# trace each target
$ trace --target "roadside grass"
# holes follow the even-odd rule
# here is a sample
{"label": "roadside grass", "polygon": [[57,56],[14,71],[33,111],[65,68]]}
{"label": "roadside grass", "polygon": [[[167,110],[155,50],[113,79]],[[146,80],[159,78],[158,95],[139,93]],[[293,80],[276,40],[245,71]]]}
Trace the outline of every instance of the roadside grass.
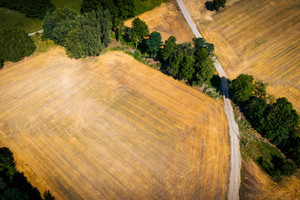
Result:
{"label": "roadside grass", "polygon": [[42,20],[38,19],[35,19],[27,17],[25,15],[18,11],[11,10],[4,8],[0,7],[0,27],[3,28],[19,28],[25,30],[26,33],[29,33],[37,31],[42,29]]}
{"label": "roadside grass", "polygon": [[80,12],[82,0],[51,0],[51,1],[57,9],[63,8],[67,8],[72,9],[79,13]]}

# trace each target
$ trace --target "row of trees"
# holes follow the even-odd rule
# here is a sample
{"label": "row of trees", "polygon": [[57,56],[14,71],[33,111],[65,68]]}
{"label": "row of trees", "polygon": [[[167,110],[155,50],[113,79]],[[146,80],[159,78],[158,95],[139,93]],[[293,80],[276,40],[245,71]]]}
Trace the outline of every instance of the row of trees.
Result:
{"label": "row of trees", "polygon": [[203,38],[193,38],[193,45],[190,43],[176,44],[176,39],[173,35],[167,39],[163,45],[162,39],[160,33],[155,31],[149,35],[149,30],[147,24],[138,18],[135,18],[132,22],[132,27],[125,31],[125,38],[135,44],[136,48],[138,46],[149,54],[149,56],[160,61],[162,65],[161,70],[165,73],[179,80],[185,80],[188,84],[193,85],[200,85],[207,81],[211,79],[215,71],[214,62],[211,56],[214,49],[214,45],[206,42]]}
{"label": "row of trees", "polygon": [[27,56],[29,56],[35,51],[36,47],[33,41],[25,32],[25,31],[18,29],[2,29],[0,32],[0,70],[3,66],[5,61],[9,61],[16,62]]}
{"label": "row of trees", "polygon": [[229,83],[231,94],[233,101],[240,106],[241,110],[254,128],[265,137],[267,138],[274,144],[289,158],[300,168],[300,157],[299,116],[291,103],[285,98],[279,98],[274,102],[267,102],[269,101],[267,93],[267,85],[261,81],[255,81],[252,75],[242,74]]}
{"label": "row of trees", "polygon": [[151,9],[160,4],[160,3],[166,1],[164,0],[83,0],[81,7],[81,12],[82,14],[94,10],[100,9],[105,10],[109,10],[111,14],[113,21],[114,25],[121,21],[135,16]]}
{"label": "row of trees", "polygon": [[41,199],[48,200],[53,200],[55,199],[48,190],[43,195],[44,198],[42,198],[40,192],[28,182],[26,178],[23,173],[18,172],[16,168],[12,152],[7,148],[0,148],[0,199],[7,200],[43,200]]}
{"label": "row of trees", "polygon": [[82,15],[78,15],[75,11],[68,9],[59,10],[46,14],[43,25],[44,33],[44,37],[48,38],[54,41],[58,44],[66,47],[67,53],[70,57],[79,58],[87,56],[94,56],[99,55],[103,48],[107,47],[110,42],[112,24],[110,15],[108,10],[104,12],[99,9]]}
{"label": "row of trees", "polygon": [[53,12],[51,11],[55,10],[55,6],[51,3],[51,0],[1,0],[0,3],[0,7],[6,7],[6,8],[19,11],[23,13],[28,17],[34,18],[38,18],[43,19],[45,15],[48,11]]}

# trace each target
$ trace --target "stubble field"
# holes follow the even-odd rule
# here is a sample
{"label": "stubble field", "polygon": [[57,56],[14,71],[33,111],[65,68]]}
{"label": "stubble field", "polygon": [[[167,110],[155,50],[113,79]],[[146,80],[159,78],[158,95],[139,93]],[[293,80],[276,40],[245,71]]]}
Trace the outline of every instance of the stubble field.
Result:
{"label": "stubble field", "polygon": [[299,22],[300,14],[299,10],[300,4],[299,0],[278,0],[266,1],[244,0],[238,1],[234,0],[228,1],[225,8],[218,13],[208,11],[205,7],[205,0],[198,1],[194,0],[184,0],[185,5],[194,19],[200,31],[208,42],[215,44],[215,52],[230,78],[234,78],[242,73],[248,73],[254,75],[255,78],[261,79],[270,84],[270,92],[277,97],[285,96],[293,103],[298,112],[300,112],[300,61],[299,57],[300,53],[300,24]]}
{"label": "stubble field", "polygon": [[41,191],[50,190],[57,199],[220,199],[225,199],[227,188],[229,164],[229,146],[227,124],[222,101],[217,101],[136,61],[132,57],[120,52],[108,52],[98,57],[79,60],[69,59],[62,48],[55,48],[47,52],[24,60],[0,71],[0,146],[8,146],[12,151],[16,159],[18,168],[25,173],[31,183]]}

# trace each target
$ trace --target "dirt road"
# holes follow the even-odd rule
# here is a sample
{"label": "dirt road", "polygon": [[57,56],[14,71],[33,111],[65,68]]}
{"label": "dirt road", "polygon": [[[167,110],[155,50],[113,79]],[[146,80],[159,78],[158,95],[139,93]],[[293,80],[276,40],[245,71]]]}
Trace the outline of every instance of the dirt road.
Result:
{"label": "dirt road", "polygon": [[[227,196],[228,199],[233,200],[239,199],[239,191],[240,183],[241,177],[240,179],[241,158],[239,146],[239,133],[238,126],[234,118],[233,110],[230,99],[229,100],[228,83],[227,76],[221,65],[215,57],[215,67],[219,75],[222,79],[221,85],[223,94],[224,103],[224,107],[228,122],[230,136],[231,152],[230,160],[231,166],[229,180],[229,184]],[[181,0],[176,0],[180,8],[182,13],[193,32],[196,37],[202,37],[192,19],[184,5]]]}

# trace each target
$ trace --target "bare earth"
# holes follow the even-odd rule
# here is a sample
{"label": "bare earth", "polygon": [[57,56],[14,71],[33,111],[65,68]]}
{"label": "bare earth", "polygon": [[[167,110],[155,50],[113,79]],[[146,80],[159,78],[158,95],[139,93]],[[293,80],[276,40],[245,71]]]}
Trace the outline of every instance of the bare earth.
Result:
{"label": "bare earth", "polygon": [[[241,179],[240,175],[241,163],[241,158],[239,140],[239,131],[238,126],[235,120],[233,110],[229,96],[229,90],[228,85],[227,76],[221,65],[215,57],[215,67],[219,75],[222,79],[221,86],[223,94],[224,104],[224,108],[227,118],[229,126],[230,142],[230,166],[229,185],[227,195],[227,199],[234,200],[239,199],[239,191]],[[182,1],[183,0],[177,0],[178,4],[181,9],[182,13],[190,27],[196,37],[202,37]]]}
{"label": "bare earth", "polygon": [[242,73],[248,73],[254,75],[255,78],[261,79],[269,84],[270,92],[277,97],[285,96],[293,103],[298,112],[300,112],[300,61],[299,57],[300,53],[300,25],[299,21],[300,15],[300,1],[296,0],[277,0],[267,1],[245,0],[229,0],[225,8],[218,13],[209,11],[206,9],[204,4],[207,0],[183,0],[201,33],[207,41],[215,44],[216,53],[229,78],[234,78]]}
{"label": "bare earth", "polygon": [[81,60],[68,59],[62,48],[55,48],[47,52],[24,60],[0,71],[0,145],[9,147],[15,155],[18,168],[23,171],[33,185],[38,187],[42,192],[49,189],[58,199],[225,199],[226,195],[229,169],[229,143],[227,123],[222,101],[216,101],[189,87],[165,75],[138,62],[131,57],[121,52],[108,52],[98,57]]}

